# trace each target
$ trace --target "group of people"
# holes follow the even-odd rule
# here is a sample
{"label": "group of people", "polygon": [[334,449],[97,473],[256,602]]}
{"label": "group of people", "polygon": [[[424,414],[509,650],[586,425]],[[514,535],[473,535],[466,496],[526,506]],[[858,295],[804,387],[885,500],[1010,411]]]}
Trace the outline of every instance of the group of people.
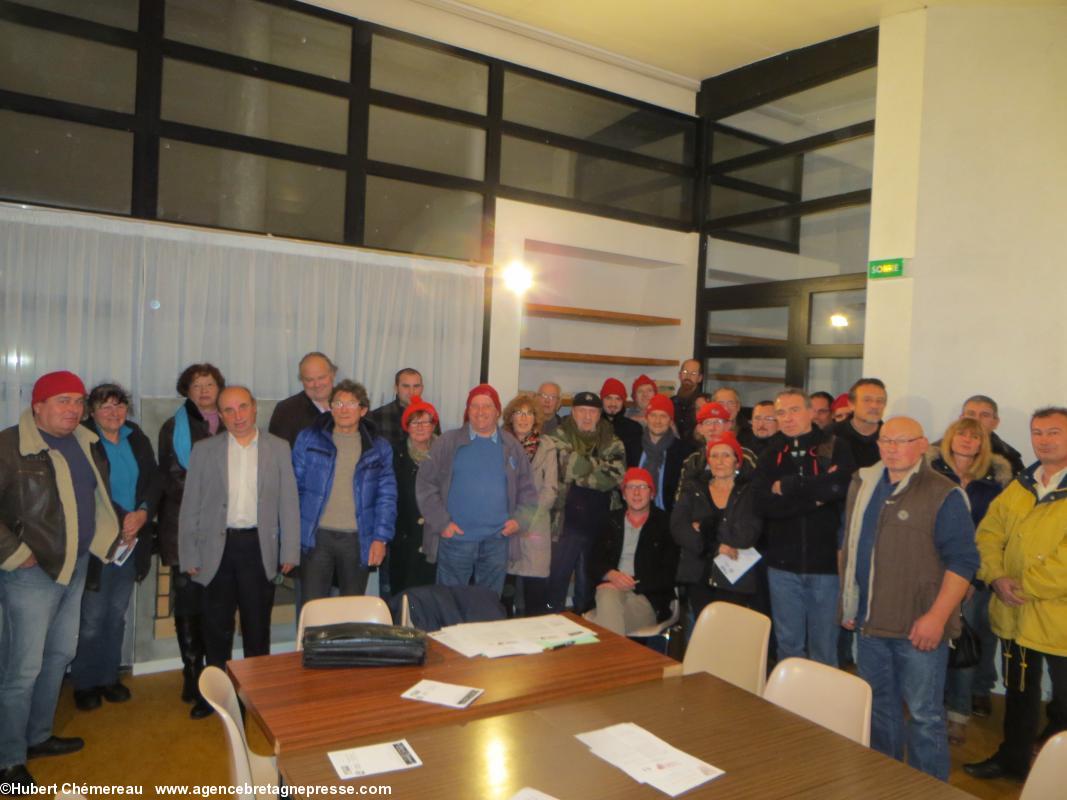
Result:
{"label": "group of people", "polygon": [[[878,378],[859,379],[844,396],[789,388],[744,410],[739,392],[727,386],[705,395],[700,360],[682,361],[677,392],[669,398],[647,376],[572,394],[570,415],[561,415],[562,387],[550,381],[505,403],[488,383],[470,389],[461,427],[444,431],[416,368],[396,373],[394,400],[372,411],[365,386],[338,376],[329,357],[313,351],[298,365],[302,391],[276,404],[266,432],[258,430],[256,397],[207,363],[188,366],[176,382],[184,402],[160,430],[156,459],[145,434],[127,417],[131,398],[121,386],[107,382],[87,392],[79,377],[64,371],[41,376],[19,424],[0,433],[0,610],[3,614],[0,666],[0,780],[32,783],[26,759],[80,750],[82,740],[55,736],[51,726],[61,683],[68,666],[80,710],[130,698],[118,675],[124,613],[135,581],[147,575],[153,550],[170,572],[175,627],[183,664],[182,696],[197,719],[212,712],[195,687],[204,664],[222,666],[231,657],[238,609],[245,656],[268,654],[274,590],[286,575],[298,576],[300,600],[365,592],[373,568],[383,595],[426,584],[520,586],[518,609],[527,615],[596,608],[597,623],[622,634],[668,618],[679,600],[695,617],[714,600],[741,604],[771,615],[776,658],[800,656],[836,666],[852,661],[874,692],[871,746],[944,780],[949,773],[948,742],[962,739],[970,713],[988,713],[999,640],[1007,695],[1004,742],[992,758],[966,767],[978,777],[1025,776],[1035,742],[1067,727],[1067,519],[1067,424],[1067,408],[1035,411],[1030,432],[1037,461],[1025,470],[1020,454],[997,437],[998,405],[986,395],[966,399],[959,417],[933,445],[916,419],[884,419],[887,389]],[[948,669],[949,650],[965,619],[982,643],[979,665]],[[753,547],[760,560],[740,577],[726,575],[715,559],[734,559]],[[1042,671],[1046,663],[1055,689],[1047,728],[1039,735]]]}

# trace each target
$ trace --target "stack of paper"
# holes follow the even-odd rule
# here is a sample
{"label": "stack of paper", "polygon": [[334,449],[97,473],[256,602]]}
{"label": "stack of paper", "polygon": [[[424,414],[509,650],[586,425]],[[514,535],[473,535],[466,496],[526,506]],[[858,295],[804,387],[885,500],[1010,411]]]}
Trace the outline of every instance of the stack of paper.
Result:
{"label": "stack of paper", "polygon": [[714,559],[715,564],[726,578],[733,584],[753,567],[761,558],[761,554],[754,548],[745,548],[737,551],[737,559],[721,554],[717,555]]}
{"label": "stack of paper", "polygon": [[723,774],[721,770],[675,748],[634,723],[621,723],[609,727],[575,735],[578,739],[588,746],[593,754],[624,771],[636,781],[649,784],[655,788],[674,797]]}
{"label": "stack of paper", "polygon": [[422,765],[421,759],[417,756],[407,741],[405,739],[396,741],[338,751],[329,752],[328,756],[339,777],[344,780],[387,772],[412,768]]}
{"label": "stack of paper", "polygon": [[451,684],[431,680],[423,679],[401,695],[402,698],[437,704],[459,709],[466,708],[484,693],[484,689]]}
{"label": "stack of paper", "polygon": [[490,657],[539,653],[545,650],[576,644],[597,642],[596,633],[559,614],[479,623],[468,623],[450,626],[428,635],[452,649],[468,657],[483,655]]}

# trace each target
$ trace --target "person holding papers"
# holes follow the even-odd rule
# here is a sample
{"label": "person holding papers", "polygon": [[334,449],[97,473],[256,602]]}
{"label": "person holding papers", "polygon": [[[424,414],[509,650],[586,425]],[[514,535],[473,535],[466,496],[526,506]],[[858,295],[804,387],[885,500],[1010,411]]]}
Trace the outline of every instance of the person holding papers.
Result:
{"label": "person holding papers", "polygon": [[162,482],[150,440],[135,423],[127,419],[130,397],[124,388],[114,383],[102,383],[91,391],[88,401],[91,418],[83,424],[99,437],[109,465],[108,480],[112,504],[120,524],[122,541],[113,561],[106,565],[96,556],[90,555],[84,593],[82,597],[80,627],[76,655],[70,669],[76,707],[84,711],[98,708],[103,700],[122,703],[130,698],[130,690],[119,681],[120,656],[125,630],[125,616],[135,581],[143,580],[150,568],[155,514],[162,491]]}
{"label": "person holding papers", "polygon": [[678,561],[678,549],[671,537],[668,514],[652,504],[655,488],[652,474],[643,468],[632,467],[623,475],[622,492],[626,507],[609,513],[603,535],[598,538],[590,556],[590,580],[596,587],[596,623],[621,635],[669,618],[671,601],[675,598],[674,579]]}
{"label": "person holding papers", "polygon": [[671,516],[671,534],[681,550],[677,574],[678,583],[686,586],[691,610],[695,619],[711,601],[726,601],[765,612],[766,606],[761,570],[755,566],[732,582],[714,562],[718,555],[737,561],[740,551],[754,547],[762,532],[762,521],[754,511],[752,494],[745,476],[740,470],[743,460],[742,448],[734,434],[727,431],[708,441],[705,449],[706,467],[703,472],[684,481]]}

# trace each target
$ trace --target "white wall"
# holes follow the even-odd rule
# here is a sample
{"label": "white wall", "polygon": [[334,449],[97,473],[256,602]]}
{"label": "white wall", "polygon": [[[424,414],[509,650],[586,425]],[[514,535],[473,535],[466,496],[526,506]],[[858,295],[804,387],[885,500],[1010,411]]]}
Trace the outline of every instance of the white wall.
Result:
{"label": "white wall", "polygon": [[490,382],[509,397],[517,389],[536,389],[541,382],[551,379],[561,384],[565,393],[586,390],[598,391],[605,378],[618,377],[628,384],[642,372],[657,380],[677,381],[678,367],[615,367],[607,365],[519,360],[519,347],[557,351],[680,359],[692,355],[698,236],[500,199],[497,205],[496,232],[496,258],[499,265],[521,258],[533,271],[535,284],[526,297],[530,302],[679,318],[682,325],[667,327],[637,327],[523,317],[519,300],[496,281],[493,296],[490,360]]}
{"label": "white wall", "polygon": [[940,7],[889,18],[882,24],[870,259],[908,257],[905,279],[873,281],[869,290],[865,372],[889,379],[891,412],[912,414],[937,433],[956,415],[962,398],[982,391],[1000,402],[1003,435],[1028,455],[1028,415],[1036,406],[1067,400],[1067,374],[1063,344],[1067,337],[1063,259],[1067,213],[1066,109],[1062,87],[1067,84],[1067,8],[1005,7]]}

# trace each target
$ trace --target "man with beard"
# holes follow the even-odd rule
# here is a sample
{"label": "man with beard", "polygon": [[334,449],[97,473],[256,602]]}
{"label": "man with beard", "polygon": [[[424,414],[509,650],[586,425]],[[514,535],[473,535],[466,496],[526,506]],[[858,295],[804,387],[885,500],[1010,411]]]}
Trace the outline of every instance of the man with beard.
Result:
{"label": "man with beard", "polygon": [[694,403],[696,396],[702,390],[703,378],[701,362],[697,359],[688,359],[681,362],[679,374],[679,387],[677,393],[671,399],[674,405],[674,420],[681,440],[688,440],[695,426],[695,414]]}
{"label": "man with beard", "polygon": [[603,406],[602,418],[611,423],[615,434],[623,444],[626,452],[626,461],[627,467],[637,466],[641,456],[641,442],[643,431],[641,424],[626,416],[626,388],[622,382],[614,378],[609,378],[603,384],[600,395]]}
{"label": "man with beard", "polygon": [[744,430],[737,437],[742,446],[751,451],[758,457],[766,447],[770,439],[779,429],[773,401],[766,400],[755,403],[752,414],[751,427]]}

